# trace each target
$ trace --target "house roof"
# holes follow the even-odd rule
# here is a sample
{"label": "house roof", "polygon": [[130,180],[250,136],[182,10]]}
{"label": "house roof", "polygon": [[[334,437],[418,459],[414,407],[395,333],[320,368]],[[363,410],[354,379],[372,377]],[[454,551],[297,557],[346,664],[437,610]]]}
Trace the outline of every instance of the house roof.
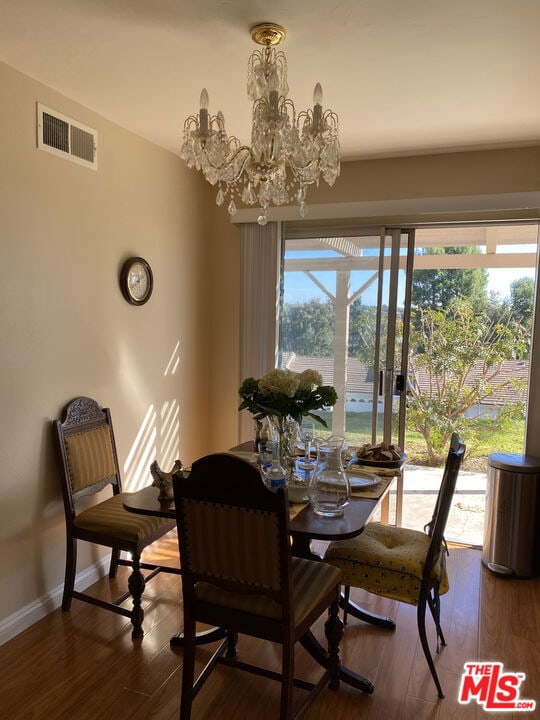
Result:
{"label": "house roof", "polygon": [[[516,381],[527,381],[529,376],[529,362],[524,360],[507,360],[502,363],[500,370],[491,383],[497,388],[492,397],[486,400],[484,404],[490,404],[498,406],[526,399],[526,390],[516,388]],[[300,372],[309,368],[314,369],[321,373],[324,384],[334,384],[334,357],[300,356],[294,353],[283,353],[283,366],[295,372]],[[349,392],[371,394],[373,390],[372,374],[368,366],[355,357],[348,357],[347,362],[347,387]],[[467,384],[471,384],[481,378],[482,366],[480,362],[474,366],[467,379]],[[420,387],[427,389],[429,385],[429,378],[427,373],[420,371],[417,376]]]}

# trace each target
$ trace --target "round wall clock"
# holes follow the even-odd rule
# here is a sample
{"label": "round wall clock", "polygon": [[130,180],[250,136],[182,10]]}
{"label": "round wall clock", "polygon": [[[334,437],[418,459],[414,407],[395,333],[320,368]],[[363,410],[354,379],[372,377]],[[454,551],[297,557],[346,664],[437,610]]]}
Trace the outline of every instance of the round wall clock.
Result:
{"label": "round wall clock", "polygon": [[140,257],[131,257],[123,264],[120,276],[120,284],[123,295],[128,302],[134,305],[141,305],[147,302],[152,294],[153,286],[153,276],[151,268],[147,261]]}

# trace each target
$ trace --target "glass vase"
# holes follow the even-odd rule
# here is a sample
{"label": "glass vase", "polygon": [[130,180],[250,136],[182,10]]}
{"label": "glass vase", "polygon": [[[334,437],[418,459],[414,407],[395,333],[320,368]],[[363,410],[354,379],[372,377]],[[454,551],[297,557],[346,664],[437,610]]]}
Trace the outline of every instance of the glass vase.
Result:
{"label": "glass vase", "polygon": [[310,500],[315,514],[324,517],[335,517],[343,515],[345,507],[350,500],[351,493],[349,480],[342,463],[342,453],[344,438],[336,436],[331,436],[328,438],[319,440],[317,450],[317,462],[310,481],[309,492]]}
{"label": "glass vase", "polygon": [[296,447],[298,439],[298,424],[290,415],[284,416],[268,416],[273,429],[274,440],[278,443],[278,449],[280,464],[286,471],[287,481],[294,481],[295,477],[295,469]]}

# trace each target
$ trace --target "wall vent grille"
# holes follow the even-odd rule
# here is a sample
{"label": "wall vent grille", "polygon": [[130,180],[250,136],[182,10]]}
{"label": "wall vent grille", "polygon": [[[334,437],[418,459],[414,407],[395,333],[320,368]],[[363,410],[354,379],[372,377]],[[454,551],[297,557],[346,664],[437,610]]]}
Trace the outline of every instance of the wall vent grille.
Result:
{"label": "wall vent grille", "polygon": [[97,170],[97,131],[78,122],[39,103],[37,103],[37,140],[38,148],[90,168]]}

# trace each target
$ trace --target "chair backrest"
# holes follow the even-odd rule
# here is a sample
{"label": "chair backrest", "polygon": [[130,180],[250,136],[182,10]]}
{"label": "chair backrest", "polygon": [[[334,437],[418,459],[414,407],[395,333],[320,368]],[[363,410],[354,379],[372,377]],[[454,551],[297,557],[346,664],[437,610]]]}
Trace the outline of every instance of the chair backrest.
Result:
{"label": "chair backrest", "polygon": [[430,577],[433,566],[438,561],[444,539],[444,535],[459,472],[462,463],[466,448],[457,433],[453,433],[440,487],[432,518],[426,527],[431,538],[431,542],[429,547],[424,570],[424,579]]}
{"label": "chair backrest", "polygon": [[196,582],[202,581],[229,591],[274,599],[282,605],[284,617],[289,612],[291,599],[290,577],[291,567],[289,536],[289,511],[286,491],[280,488],[275,492],[265,486],[257,469],[240,458],[227,454],[214,454],[202,458],[193,463],[190,476],[174,475],[173,481],[184,592],[189,592]]}
{"label": "chair backrest", "polygon": [[74,514],[74,504],[80,496],[96,493],[111,484],[115,495],[122,490],[117,454],[109,409],[100,407],[95,400],[85,397],[77,397],[65,407],[61,420],[54,421],[62,466],[62,486],[66,513]]}

